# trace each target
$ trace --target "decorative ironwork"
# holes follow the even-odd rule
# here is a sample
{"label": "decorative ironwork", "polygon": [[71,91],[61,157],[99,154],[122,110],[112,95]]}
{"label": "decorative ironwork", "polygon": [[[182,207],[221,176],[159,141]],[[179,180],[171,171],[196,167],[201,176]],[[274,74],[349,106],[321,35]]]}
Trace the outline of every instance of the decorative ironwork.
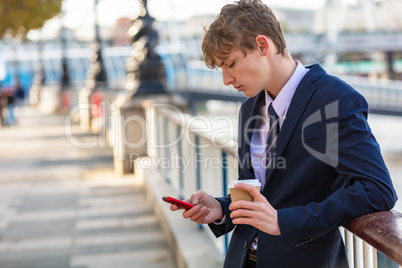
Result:
{"label": "decorative ironwork", "polygon": [[132,35],[133,45],[133,49],[130,56],[128,57],[126,65],[126,74],[125,89],[133,96],[143,94],[162,94],[166,93],[166,73],[164,65],[160,56],[154,51],[159,39],[157,31],[153,28],[154,18],[149,15],[147,4],[148,0],[141,0],[141,12],[139,17],[135,20],[130,32]]}
{"label": "decorative ironwork", "polygon": [[42,50],[43,52],[43,44],[41,40],[37,42],[38,54],[38,58],[39,58],[36,69],[35,74],[33,80],[33,85],[38,85],[42,86],[45,85],[46,81],[45,73],[43,63]]}
{"label": "decorative ironwork", "polygon": [[62,48],[62,71],[60,81],[60,87],[61,91],[63,91],[67,89],[71,84],[71,80],[70,78],[68,65],[67,58],[67,47],[66,34],[66,30],[63,26],[61,29],[60,35],[60,39]]}
{"label": "decorative ironwork", "polygon": [[95,6],[94,4],[95,12],[95,40],[91,48],[91,52],[89,57],[90,61],[90,65],[87,72],[87,76],[86,87],[92,91],[96,91],[103,87],[103,88],[107,88],[107,74],[106,69],[104,65],[102,54],[101,37],[100,39],[98,20],[97,12],[98,0],[95,0]]}

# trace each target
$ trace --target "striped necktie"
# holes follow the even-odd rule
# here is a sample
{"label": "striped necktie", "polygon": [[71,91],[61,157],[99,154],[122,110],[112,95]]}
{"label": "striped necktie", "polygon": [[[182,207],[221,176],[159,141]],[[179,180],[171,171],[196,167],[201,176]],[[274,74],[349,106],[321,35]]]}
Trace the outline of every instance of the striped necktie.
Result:
{"label": "striped necktie", "polygon": [[270,126],[267,138],[267,145],[266,154],[268,163],[266,168],[270,168],[270,166],[272,159],[274,151],[273,149],[276,147],[276,143],[279,133],[279,117],[275,111],[271,102],[268,108],[269,126],[270,124]]}

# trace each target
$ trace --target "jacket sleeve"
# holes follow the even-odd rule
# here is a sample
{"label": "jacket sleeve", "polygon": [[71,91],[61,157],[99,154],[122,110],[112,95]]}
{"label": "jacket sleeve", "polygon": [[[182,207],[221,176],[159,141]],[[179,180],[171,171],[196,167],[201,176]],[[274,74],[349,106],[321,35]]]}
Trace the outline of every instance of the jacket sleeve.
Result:
{"label": "jacket sleeve", "polygon": [[278,219],[282,240],[287,250],[291,250],[298,246],[308,242],[336,228],[349,222],[358,216],[372,212],[388,210],[393,207],[397,199],[390,176],[383,159],[377,142],[372,134],[367,122],[368,105],[364,98],[358,93],[354,91],[346,93],[340,97],[335,111],[338,115],[334,122],[336,129],[336,138],[339,144],[333,151],[326,154],[337,174],[337,181],[343,185],[321,202],[300,206],[278,209]]}
{"label": "jacket sleeve", "polygon": [[231,202],[231,198],[230,195],[226,195],[228,196],[217,198],[216,198],[221,204],[222,208],[223,208],[226,219],[226,223],[224,224],[218,225],[214,223],[209,224],[209,226],[211,230],[214,234],[217,237],[221,236],[232,231],[235,226],[232,222],[230,215],[231,211],[229,210],[229,206]]}

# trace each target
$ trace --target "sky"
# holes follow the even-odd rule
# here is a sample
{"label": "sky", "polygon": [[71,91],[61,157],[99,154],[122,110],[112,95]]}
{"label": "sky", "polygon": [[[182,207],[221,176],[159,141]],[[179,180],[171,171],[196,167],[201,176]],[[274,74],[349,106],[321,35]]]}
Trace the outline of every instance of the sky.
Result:
{"label": "sky", "polygon": [[[148,7],[150,14],[158,20],[185,20],[195,15],[208,14],[218,14],[222,6],[229,3],[233,3],[233,0],[148,0]],[[134,18],[138,16],[139,8],[139,0],[99,0],[99,7],[98,11],[99,21],[99,25],[104,26],[113,25],[117,18],[124,16]],[[92,24],[94,19],[93,8],[94,0],[64,0],[63,9],[65,16],[64,22],[67,27],[74,29],[83,25]],[[305,9],[316,9],[322,6],[325,0],[310,0],[306,1],[294,0],[264,0],[264,2],[273,7],[289,7]]]}
{"label": "sky", "polygon": [[[195,15],[212,14],[218,14],[223,5],[234,2],[234,0],[148,0],[148,8],[151,15],[158,20],[162,21],[173,20],[185,20]],[[94,6],[94,0],[64,0],[62,9],[64,13],[63,18],[58,17],[46,23],[41,34],[43,38],[50,37],[60,30],[60,22],[62,21],[65,27],[75,30],[93,27],[95,19]],[[99,0],[98,11],[99,25],[102,27],[112,26],[118,18],[125,17],[133,19],[139,15],[140,5],[140,0]],[[296,0],[262,0],[268,5],[274,8],[276,7],[302,9],[317,9],[323,6],[326,0],[310,0],[306,1]],[[343,0],[342,1],[354,2],[357,0]],[[30,38],[35,39],[33,33]],[[40,33],[36,32],[37,37]]]}

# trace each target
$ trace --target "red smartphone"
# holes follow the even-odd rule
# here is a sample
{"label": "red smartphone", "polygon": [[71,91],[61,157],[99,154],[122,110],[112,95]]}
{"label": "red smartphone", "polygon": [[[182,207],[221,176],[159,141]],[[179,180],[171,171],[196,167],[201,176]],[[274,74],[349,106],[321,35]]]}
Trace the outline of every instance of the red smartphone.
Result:
{"label": "red smartphone", "polygon": [[191,204],[168,196],[164,196],[162,197],[163,201],[164,201],[171,204],[174,204],[187,210],[195,206]]}

